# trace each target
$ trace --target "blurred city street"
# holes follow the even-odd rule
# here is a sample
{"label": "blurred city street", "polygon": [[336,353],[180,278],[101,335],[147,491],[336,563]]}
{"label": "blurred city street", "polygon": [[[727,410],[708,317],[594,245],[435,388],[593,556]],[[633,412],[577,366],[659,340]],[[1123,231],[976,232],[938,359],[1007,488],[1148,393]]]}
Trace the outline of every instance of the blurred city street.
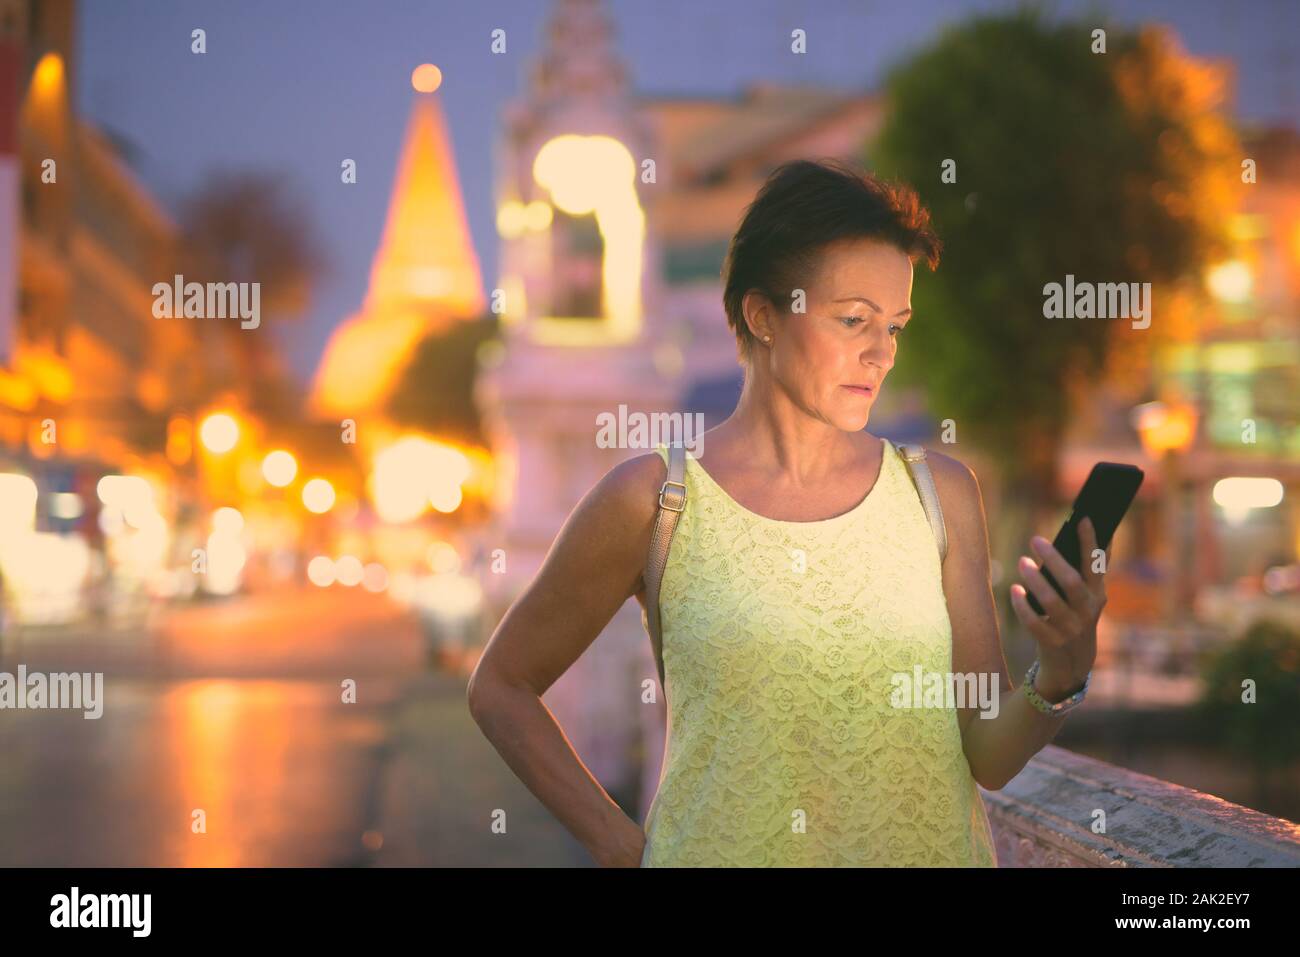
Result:
{"label": "blurred city street", "polygon": [[[149,629],[26,629],[0,649],[0,671],[104,671],[103,717],[89,721],[77,710],[6,710],[0,718],[0,744],[7,772],[0,778],[0,866],[351,866],[580,864],[590,860],[499,760],[466,711],[464,678],[429,669],[417,622],[377,595],[310,589],[236,598],[168,612]],[[508,812],[509,834],[491,834],[491,811],[499,806]],[[356,681],[356,703],[343,704],[342,681]],[[192,812],[205,811],[207,833],[192,833]]]}

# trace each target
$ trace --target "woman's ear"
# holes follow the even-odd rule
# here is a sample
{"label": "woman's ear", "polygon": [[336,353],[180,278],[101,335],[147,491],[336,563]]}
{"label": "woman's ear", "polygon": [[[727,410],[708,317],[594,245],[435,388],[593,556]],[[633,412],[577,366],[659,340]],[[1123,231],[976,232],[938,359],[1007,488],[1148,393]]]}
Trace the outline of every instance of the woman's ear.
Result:
{"label": "woman's ear", "polygon": [[747,326],[752,336],[759,341],[770,342],[777,331],[774,327],[775,311],[767,297],[762,291],[754,289],[747,292],[742,300],[742,313]]}

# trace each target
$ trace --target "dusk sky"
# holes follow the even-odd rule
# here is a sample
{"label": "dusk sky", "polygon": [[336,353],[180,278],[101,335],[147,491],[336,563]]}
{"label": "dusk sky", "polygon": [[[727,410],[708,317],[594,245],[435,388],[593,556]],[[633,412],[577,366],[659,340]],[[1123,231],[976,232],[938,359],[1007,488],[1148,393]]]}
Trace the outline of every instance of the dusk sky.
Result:
{"label": "dusk sky", "polygon": [[[306,380],[332,327],[357,309],[365,293],[412,98],[409,73],[421,62],[437,63],[445,74],[440,96],[453,137],[464,199],[486,287],[496,282],[496,241],[492,203],[492,152],[502,105],[520,92],[553,5],[549,0],[463,2],[324,0],[84,0],[78,6],[78,57],[70,64],[80,111],[138,148],[137,173],[167,208],[216,168],[279,170],[307,208],[332,260],[308,314],[297,328],[284,330],[294,369]],[[816,84],[839,89],[873,89],[889,65],[932,39],[940,28],[973,12],[1010,8],[1011,3],[919,0],[891,4],[854,0],[609,0],[618,45],[638,93],[730,96],[757,81]],[[1300,67],[1293,48],[1300,33],[1300,3],[1289,0],[1128,0],[1109,4],[1059,2],[1046,7],[1064,16],[1101,8],[1127,24],[1151,20],[1170,23],[1193,55],[1230,58],[1237,65],[1236,115],[1243,119],[1300,125]],[[508,54],[492,55],[488,34],[497,27],[507,30]],[[791,29],[808,30],[808,55],[789,53]],[[190,53],[190,31],[199,26],[207,32],[207,55]],[[344,186],[339,176],[343,158],[357,160],[359,182]]]}

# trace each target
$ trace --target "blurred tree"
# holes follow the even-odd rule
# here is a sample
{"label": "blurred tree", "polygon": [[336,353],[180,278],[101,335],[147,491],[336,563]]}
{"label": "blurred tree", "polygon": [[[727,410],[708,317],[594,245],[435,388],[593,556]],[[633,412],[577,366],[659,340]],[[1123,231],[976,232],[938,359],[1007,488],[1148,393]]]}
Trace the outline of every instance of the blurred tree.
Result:
{"label": "blurred tree", "polygon": [[[1197,706],[1207,728],[1216,729],[1222,744],[1250,761],[1259,805],[1269,805],[1276,799],[1280,808],[1294,796],[1287,773],[1300,758],[1300,724],[1295,717],[1300,708],[1300,631],[1280,621],[1262,620],[1253,624],[1239,640],[1221,647],[1203,662],[1204,691]],[[1243,682],[1248,680],[1254,683],[1254,702],[1244,702]]]}
{"label": "blurred tree", "polygon": [[[1220,112],[1226,71],[1188,58],[1159,28],[1132,31],[1106,24],[1106,53],[1093,53],[1095,23],[1049,23],[1032,8],[978,19],[946,31],[933,45],[891,71],[886,82],[889,115],[867,158],[878,173],[912,184],[930,208],[945,249],[935,276],[919,276],[913,299],[917,319],[900,338],[899,380],[923,385],[934,417],[955,420],[958,440],[985,448],[1002,466],[1006,505],[994,547],[1007,560],[1026,552],[1028,532],[1054,497],[1058,451],[1076,414],[1097,388],[1140,402],[1150,380],[1144,368],[1153,340],[1167,333],[1209,258],[1219,253],[1228,215],[1242,188],[1236,137]],[[1065,282],[1068,273],[1080,282],[1152,282],[1155,305],[1149,330],[1134,329],[1128,319],[1045,319],[1045,284]],[[955,183],[941,179],[947,159],[955,162]],[[1035,528],[1051,538],[1056,528]]]}
{"label": "blurred tree", "polygon": [[385,410],[397,423],[421,429],[433,435],[471,445],[488,446],[473,393],[481,347],[498,337],[499,320],[495,314],[488,313],[476,320],[454,323],[445,329],[429,335],[417,346],[389,396]]}
{"label": "blurred tree", "polygon": [[261,171],[217,171],[182,201],[179,217],[182,235],[179,267],[186,282],[259,282],[260,325],[246,330],[237,320],[204,321],[201,334],[208,343],[218,342],[230,359],[236,388],[250,405],[272,414],[292,414],[300,412],[301,400],[281,357],[282,344],[275,337],[277,322],[300,318],[310,304],[311,289],[328,262],[303,201],[286,187],[289,177]]}

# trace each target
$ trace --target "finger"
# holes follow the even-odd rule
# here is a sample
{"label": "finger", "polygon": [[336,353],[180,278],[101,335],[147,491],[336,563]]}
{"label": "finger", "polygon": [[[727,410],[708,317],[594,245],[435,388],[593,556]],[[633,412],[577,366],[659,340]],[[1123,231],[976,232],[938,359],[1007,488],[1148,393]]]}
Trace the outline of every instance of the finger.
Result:
{"label": "finger", "polygon": [[1027,556],[1021,556],[1019,563],[1020,572],[1028,587],[1033,593],[1046,613],[1052,620],[1052,624],[1066,631],[1078,626],[1078,619],[1074,610],[1056,591],[1041,573],[1037,564]]}
{"label": "finger", "polygon": [[1065,591],[1066,599],[1073,608],[1078,609],[1085,607],[1088,603],[1089,589],[1080,574],[1050,542],[1040,536],[1034,536],[1031,540],[1031,545],[1042,561]]}
{"label": "finger", "polygon": [[[1099,547],[1095,528],[1090,517],[1085,516],[1078,524],[1078,533],[1082,557],[1083,555],[1081,574],[1088,590],[1095,594],[1104,594],[1104,574],[1093,570],[1095,552]],[[1104,559],[1103,568],[1108,567],[1109,554],[1103,550]]]}
{"label": "finger", "polygon": [[1041,646],[1055,647],[1063,643],[1063,639],[1044,618],[1036,613],[1029,604],[1024,586],[1016,582],[1009,590],[1013,609],[1019,620]]}
{"label": "finger", "polygon": [[[1105,571],[1109,570],[1110,549],[1102,549],[1102,571],[1093,573],[1091,560],[1085,565],[1088,575],[1088,587],[1099,602],[1098,615],[1105,606],[1107,602]],[[1086,535],[1090,554],[1099,548],[1096,535],[1095,529],[1090,518],[1086,517],[1080,525],[1080,536]]]}

